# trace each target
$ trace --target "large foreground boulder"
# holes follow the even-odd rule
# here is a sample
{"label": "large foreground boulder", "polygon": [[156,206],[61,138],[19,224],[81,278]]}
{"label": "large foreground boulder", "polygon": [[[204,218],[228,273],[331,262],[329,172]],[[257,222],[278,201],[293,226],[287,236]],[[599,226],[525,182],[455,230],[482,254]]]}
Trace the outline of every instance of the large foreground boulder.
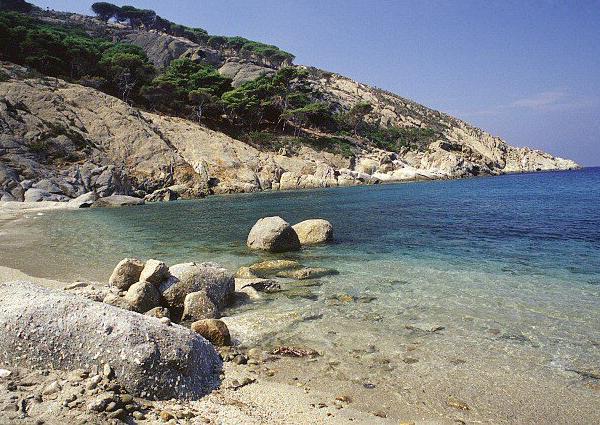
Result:
{"label": "large foreground boulder", "polygon": [[300,249],[300,241],[294,229],[284,220],[278,216],[266,217],[258,220],[249,233],[247,241],[247,246],[253,249],[258,249],[273,252],[281,252],[292,251]]}
{"label": "large foreground boulder", "polygon": [[329,221],[322,219],[311,219],[303,221],[292,226],[294,230],[295,230],[302,245],[310,245],[324,243],[333,240],[333,227]]}
{"label": "large foreground boulder", "polygon": [[0,327],[2,334],[0,341],[0,364],[14,366],[61,369],[65,370],[101,368],[108,363],[114,373],[114,379],[132,395],[154,399],[168,399],[173,398],[196,399],[206,394],[218,386],[222,363],[213,346],[199,335],[181,326],[166,326],[159,320],[59,291],[43,288],[28,282],[11,282],[0,284]]}

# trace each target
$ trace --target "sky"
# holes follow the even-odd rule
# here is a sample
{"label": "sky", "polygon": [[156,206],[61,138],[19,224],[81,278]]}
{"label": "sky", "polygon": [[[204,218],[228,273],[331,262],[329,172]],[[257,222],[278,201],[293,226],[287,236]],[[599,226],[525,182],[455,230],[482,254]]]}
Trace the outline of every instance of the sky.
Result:
{"label": "sky", "polygon": [[[555,155],[573,159],[585,166],[600,166],[600,1],[510,0],[499,1],[385,0],[140,0],[114,1],[116,5],[128,4],[154,10],[161,16],[177,23],[206,29],[210,34],[239,36],[276,45],[296,55],[295,63],[319,67],[398,94],[435,109],[451,114],[506,140],[511,144],[541,149]],[[89,7],[93,1],[29,0],[40,7],[91,14]]]}

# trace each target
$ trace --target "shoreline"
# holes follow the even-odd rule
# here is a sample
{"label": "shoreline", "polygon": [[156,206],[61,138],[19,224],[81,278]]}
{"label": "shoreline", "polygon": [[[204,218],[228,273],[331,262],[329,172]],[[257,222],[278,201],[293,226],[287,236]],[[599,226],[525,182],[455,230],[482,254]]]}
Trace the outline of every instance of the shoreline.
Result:
{"label": "shoreline", "polygon": [[[182,198],[170,201],[146,202],[150,204],[167,202],[201,200],[207,197],[257,194],[266,193],[287,193],[322,190],[365,187],[383,185],[399,185],[415,183],[440,182],[456,181],[499,177],[508,176],[534,174],[543,174],[567,172],[581,171],[600,167],[600,166],[587,167],[581,166],[577,168],[540,170],[520,171],[502,172],[498,174],[459,176],[445,176],[437,178],[431,178],[426,176],[397,180],[379,180],[375,183],[365,182],[361,184],[349,185],[343,185],[320,187],[311,187],[291,189],[266,189],[253,191],[221,192],[210,194],[205,197],[189,198]],[[86,209],[75,206],[67,201],[39,201],[35,202],[17,201],[0,201],[0,225],[4,219],[3,215],[42,211],[71,210]]]}
{"label": "shoreline", "polygon": [[[338,400],[339,394],[313,388],[297,379],[295,386],[269,378],[274,374],[271,364],[272,360],[259,361],[237,364],[231,361],[224,361],[223,365],[221,385],[211,393],[197,400],[190,401],[178,400],[167,400],[155,401],[135,398],[141,405],[146,407],[148,422],[144,420],[135,423],[153,423],[153,417],[162,418],[163,412],[170,412],[176,419],[181,411],[188,415],[194,411],[194,417],[202,417],[205,423],[240,424],[260,424],[269,423],[276,424],[305,423],[342,424],[352,423],[363,424],[398,424],[397,419],[381,417],[377,412],[367,412],[356,409],[348,402],[343,403]],[[32,368],[15,367],[0,363],[0,368],[11,371],[14,380],[22,379],[30,383],[20,389],[27,394],[31,392],[28,388],[38,383],[41,389],[53,382],[62,382],[64,387],[74,371],[53,370],[48,373]],[[58,399],[44,397],[46,411],[37,418],[29,416],[33,424],[36,419],[43,420],[45,424],[59,424],[74,418],[91,420],[97,417],[95,413],[74,409],[64,412]],[[15,281],[27,281],[45,287],[57,290],[62,290],[69,286],[69,282],[34,277],[12,268],[0,266],[0,283]],[[280,359],[285,363],[287,371],[290,363],[306,361],[305,359]],[[0,390],[0,403],[7,396]],[[9,419],[7,424],[20,423],[22,419],[18,419],[13,422]],[[216,351],[223,350],[215,346]],[[438,420],[434,423],[445,423]],[[4,378],[0,378],[1,385]]]}
{"label": "shoreline", "polygon": [[[343,394],[340,390],[340,394],[327,393],[328,390],[332,390],[328,385],[318,384],[315,382],[311,382],[307,375],[303,375],[303,372],[309,364],[306,359],[281,359],[274,363],[261,364],[259,370],[260,379],[256,382],[242,388],[232,389],[222,388],[227,395],[227,402],[234,403],[233,407],[229,406],[226,408],[231,410],[233,415],[241,414],[238,403],[243,403],[251,408],[243,408],[250,410],[242,412],[245,415],[253,415],[241,417],[235,415],[235,420],[225,416],[214,416],[225,423],[239,423],[241,421],[245,421],[245,423],[263,423],[268,420],[271,423],[283,423],[285,422],[280,415],[290,404],[289,399],[294,399],[302,397],[306,401],[305,405],[292,408],[299,412],[304,412],[308,415],[304,422],[311,423],[339,423],[333,421],[340,420],[340,423],[349,423],[345,420],[346,416],[341,416],[342,412],[332,408],[332,402],[335,402],[335,398]],[[446,394],[439,391],[446,389],[438,384],[440,376],[435,379],[436,373],[422,373],[420,377],[415,373],[406,373],[403,369],[403,374],[398,377],[400,382],[411,387],[411,383],[416,385],[415,389],[420,389],[421,384],[431,388],[437,388],[437,393],[435,393],[435,397]],[[64,209],[65,203],[58,202],[39,206],[37,202],[33,205],[10,205],[6,211],[10,212],[14,218],[23,215],[45,211],[59,210]],[[597,391],[597,387],[593,384],[595,377],[585,378],[586,369],[582,369],[582,379],[574,375],[570,380],[568,378],[557,380],[555,376],[545,375],[542,380],[540,376],[536,378],[547,384],[549,383],[553,385],[556,383],[560,384],[569,383],[568,388],[571,389],[571,383],[575,390],[579,391],[581,384],[586,385],[590,385],[589,389],[593,391]],[[471,409],[469,413],[473,419],[485,417],[481,401],[476,399],[482,395],[479,391],[485,389],[485,385],[480,382],[477,388],[474,383],[469,383],[473,394],[460,397],[461,393],[459,393],[459,400],[467,402]],[[398,423],[398,419],[411,419],[407,422],[415,421],[417,423],[451,423],[448,417],[431,415],[426,418],[419,417],[417,421],[417,416],[404,413],[411,413],[411,408],[418,406],[412,399],[407,410],[405,407],[399,416],[397,408],[393,414],[396,421],[390,423]],[[484,335],[485,341],[495,344],[500,348],[504,347],[503,341],[521,334],[509,327],[504,328],[499,325],[491,325],[490,331],[502,333],[490,333],[486,336]],[[407,350],[406,353],[395,353],[401,357],[391,357],[392,361],[401,365],[402,369],[407,368],[411,368],[415,369],[418,367],[406,361],[404,357],[406,354],[406,359],[411,362],[420,357],[413,352]],[[383,418],[375,417],[372,413],[368,413],[364,408],[356,414],[354,423],[384,423]],[[27,274],[10,268],[0,267],[0,275],[2,279],[9,278],[12,280],[21,279],[32,280]],[[521,377],[525,378],[533,376],[527,368],[521,370],[522,375],[517,374],[517,378],[522,379],[519,381],[506,378],[501,382],[512,384],[517,388],[527,388],[527,384]],[[225,367],[225,386],[228,379],[235,379],[236,374],[240,374],[246,369],[234,364],[227,363]],[[215,406],[211,403],[222,403],[225,397],[221,391],[218,395],[212,395],[207,397],[199,402],[203,406]],[[460,371],[462,362],[462,357],[457,356],[450,361],[457,361],[457,363],[450,363],[446,366],[449,372],[455,373]],[[531,398],[516,390],[511,390],[510,394],[520,400],[521,406],[525,402],[532,402]],[[456,417],[463,419],[468,420],[469,416],[464,413],[460,403],[447,404],[457,410]],[[326,366],[329,359],[325,358],[311,366],[316,377],[320,367]],[[65,282],[49,279],[40,279],[42,284],[64,286]],[[563,394],[558,392],[559,388],[553,386],[547,388],[554,388],[556,395],[560,394],[567,397],[572,404],[575,399],[576,393]],[[342,410],[344,414],[351,411],[349,407],[357,408],[360,402],[359,398],[354,398],[354,403],[347,407],[345,406]],[[457,380],[454,385],[458,385],[457,389],[452,388],[450,394],[457,394],[453,391],[463,391],[462,387],[462,383],[469,382],[464,380]],[[301,387],[297,387],[296,382],[292,381],[292,376],[300,376],[300,380],[304,380],[308,383]],[[542,403],[538,407],[549,413],[553,411],[548,403],[549,399]],[[267,372],[267,368],[269,372],[277,370],[277,374],[275,378],[268,375],[263,376],[262,372]],[[277,387],[278,394],[270,395],[263,394],[264,392]],[[434,353],[444,353],[440,345],[432,348]],[[520,349],[528,350],[527,343],[519,340]],[[425,357],[415,365],[425,364],[432,359]],[[465,357],[469,365],[476,363],[476,358]],[[581,372],[574,372],[570,369],[566,369],[561,373],[567,375]],[[311,385],[312,384],[319,390],[310,389],[307,394],[304,388]],[[328,406],[319,409],[312,407],[311,404],[319,405],[322,403]],[[333,418],[325,414],[323,417],[321,413],[326,411],[337,415]],[[291,424],[299,421],[298,416],[292,415]],[[253,319],[261,318],[260,314],[250,315],[247,318]],[[481,370],[492,375],[492,370],[486,367]],[[172,408],[166,403],[161,402],[156,404],[168,408]],[[350,379],[353,375],[350,374],[345,377],[340,374],[340,379]],[[410,317],[406,319],[406,323],[412,323],[415,319]],[[523,330],[517,330],[525,335],[529,335]],[[579,393],[579,396],[589,396],[589,394]],[[232,314],[230,318],[235,319],[238,315]],[[497,414],[499,410],[497,406],[493,405]],[[517,349],[517,343],[515,342],[512,349]],[[585,380],[581,383],[574,379],[580,379]],[[500,402],[505,399],[501,397],[496,401]],[[586,399],[589,407],[590,398],[584,398]],[[373,354],[374,359],[378,359],[377,354]],[[376,396],[379,389],[372,392]],[[537,373],[546,371],[540,368]],[[276,416],[261,416],[265,414],[274,415]],[[18,231],[20,227],[18,223],[16,227]],[[436,331],[434,330],[432,335],[437,335]],[[362,192],[369,191],[366,187]],[[464,366],[465,370],[471,366]],[[306,189],[307,192],[315,189]],[[438,335],[435,338],[444,338]],[[0,202],[0,207],[5,206]],[[217,410],[222,409],[222,404]],[[355,307],[347,307],[351,310]],[[238,321],[238,325],[244,325]],[[242,379],[248,375],[242,375]],[[465,375],[462,379],[464,379],[469,375]],[[374,403],[380,403],[377,399]],[[276,380],[283,380],[283,383]],[[410,382],[407,385],[404,381]],[[357,309],[361,304],[357,304]],[[351,359],[349,363],[354,363]],[[434,363],[438,367],[439,363]],[[403,366],[404,364],[413,366]],[[535,390],[535,388],[530,388],[530,390]],[[429,397],[427,401],[432,401]],[[183,405],[188,406],[187,402]],[[285,404],[282,408],[281,403]],[[441,325],[447,325],[442,322]],[[288,367],[282,367],[283,364]],[[580,419],[585,418],[582,415]],[[163,211],[159,209],[155,211]],[[585,416],[590,418],[593,416]],[[230,321],[227,321],[228,326]],[[414,331],[415,334],[419,331]],[[423,341],[426,342],[426,337]],[[408,347],[413,349],[413,346]],[[499,364],[504,366],[504,363]],[[226,421],[231,419],[231,422]],[[76,220],[75,215],[73,219]],[[0,221],[0,228],[2,223]],[[499,423],[503,421],[499,420]],[[231,321],[236,322],[236,320]]]}

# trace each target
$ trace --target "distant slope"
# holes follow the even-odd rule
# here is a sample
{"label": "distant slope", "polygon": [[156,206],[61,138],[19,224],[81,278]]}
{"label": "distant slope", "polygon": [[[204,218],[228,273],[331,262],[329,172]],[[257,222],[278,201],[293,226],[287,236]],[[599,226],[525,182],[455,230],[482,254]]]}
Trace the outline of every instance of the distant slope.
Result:
{"label": "distant slope", "polygon": [[[127,193],[143,196],[168,186],[189,198],[217,193],[321,187],[422,179],[455,178],[506,173],[579,168],[576,163],[536,150],[512,147],[503,140],[460,120],[396,95],[323,70],[306,67],[306,81],[317,100],[343,115],[357,105],[368,104],[370,109],[364,117],[372,133],[358,134],[305,126],[293,130],[304,134],[300,137],[284,132],[273,134],[261,132],[250,136],[269,139],[268,143],[240,140],[181,117],[171,117],[143,111],[96,89],[37,75],[27,68],[3,61],[0,72],[0,127],[0,200],[46,199],[66,200],[92,190],[104,196],[114,193]],[[77,27],[94,36],[134,44],[142,48],[152,63],[159,68],[167,67],[174,59],[183,58],[213,66],[223,75],[230,77],[236,87],[291,65],[289,60],[273,60],[231,45],[196,41],[159,31],[127,27],[76,14],[35,10],[33,14],[44,21],[67,27]],[[403,136],[403,144],[388,142],[386,128]]]}

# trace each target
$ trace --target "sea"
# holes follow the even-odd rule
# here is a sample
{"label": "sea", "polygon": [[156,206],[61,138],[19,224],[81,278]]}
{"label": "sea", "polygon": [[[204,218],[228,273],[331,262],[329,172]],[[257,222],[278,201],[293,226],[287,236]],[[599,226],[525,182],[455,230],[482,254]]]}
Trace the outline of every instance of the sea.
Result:
{"label": "sea", "polygon": [[[274,361],[270,367],[276,372],[271,379],[297,383],[351,399],[355,407],[400,420],[435,423],[600,423],[600,167],[573,171],[520,174],[465,179],[295,191],[213,196],[206,199],[149,204],[140,207],[33,213],[0,229],[0,264],[36,276],[65,280],[107,281],[113,267],[124,257],[155,258],[169,263],[214,261],[232,270],[266,259],[294,259],[307,266],[333,268],[340,273],[316,279],[284,282],[283,290],[250,302],[239,302],[224,313],[237,343],[246,347],[258,346],[267,351],[286,346],[317,350],[319,357]],[[260,217],[279,215],[291,224],[311,218],[325,218],[334,225],[334,243],[305,248],[296,253],[266,254],[250,251],[244,242],[251,227]]]}

